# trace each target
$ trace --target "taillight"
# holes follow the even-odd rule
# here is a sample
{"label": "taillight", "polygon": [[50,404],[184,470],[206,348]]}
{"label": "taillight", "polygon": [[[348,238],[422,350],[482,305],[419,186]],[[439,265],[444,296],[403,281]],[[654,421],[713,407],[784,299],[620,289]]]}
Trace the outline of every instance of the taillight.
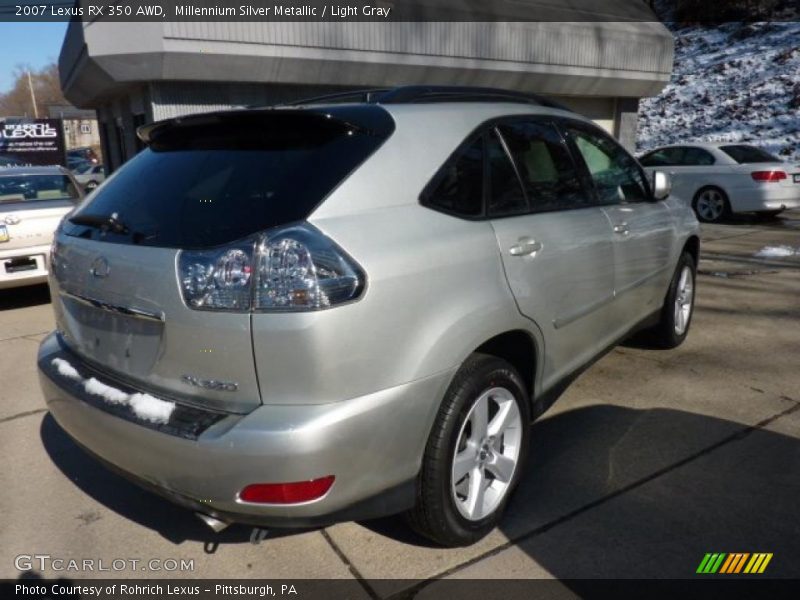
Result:
{"label": "taillight", "polygon": [[261,483],[248,485],[239,493],[239,499],[243,502],[273,504],[296,504],[315,500],[326,494],[333,484],[335,479],[333,475],[309,481],[286,483]]}
{"label": "taillight", "polygon": [[254,311],[304,311],[325,309],[357,298],[364,288],[365,276],[359,266],[332,241],[310,225],[305,223],[275,229],[222,248],[199,251],[181,251],[178,260],[178,274],[184,300],[189,307],[202,310]]}
{"label": "taillight", "polygon": [[365,277],[358,266],[328,238],[308,225],[304,224],[283,229],[265,236],[258,247],[257,278],[253,309],[267,311],[298,311],[322,309],[349,301],[359,296],[363,286]]}
{"label": "taillight", "polygon": [[235,246],[205,251],[181,251],[178,261],[179,279],[185,303],[191,308],[211,310],[248,311],[251,305],[251,283],[253,256],[256,240],[250,239]]}
{"label": "taillight", "polygon": [[787,179],[788,175],[782,171],[757,171],[751,173],[751,177],[756,181],[761,182],[778,182]]}

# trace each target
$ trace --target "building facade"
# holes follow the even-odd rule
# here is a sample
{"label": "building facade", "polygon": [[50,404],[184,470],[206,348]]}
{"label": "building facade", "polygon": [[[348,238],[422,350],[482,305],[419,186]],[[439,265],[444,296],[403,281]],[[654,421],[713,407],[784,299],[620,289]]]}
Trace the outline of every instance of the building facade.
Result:
{"label": "building facade", "polygon": [[670,78],[673,58],[673,37],[654,17],[652,22],[636,21],[584,22],[284,22],[172,22],[155,23],[71,22],[58,63],[64,95],[77,106],[97,110],[105,162],[112,170],[142,148],[134,130],[147,122],[191,113],[252,105],[267,105],[336,91],[413,84],[466,85],[497,87],[547,95],[590,117],[632,149],[635,142],[639,98],[657,95]]}
{"label": "building facade", "polygon": [[102,156],[100,137],[100,130],[96,111],[89,109],[80,109],[67,105],[47,105],[48,117],[62,120],[66,150],[77,148],[90,147],[100,156]]}

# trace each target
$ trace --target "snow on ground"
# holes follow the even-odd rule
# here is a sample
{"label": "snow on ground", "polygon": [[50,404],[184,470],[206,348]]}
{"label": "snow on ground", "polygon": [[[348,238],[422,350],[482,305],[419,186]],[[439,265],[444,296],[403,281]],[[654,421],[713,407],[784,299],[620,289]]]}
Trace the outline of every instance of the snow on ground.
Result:
{"label": "snow on ground", "polygon": [[772,22],[768,23],[728,23],[712,27],[702,26],[672,27],[676,39],[675,62],[672,80],[658,97],[643,100],[640,105],[637,151],[641,152],[670,143],[717,141],[749,142],[762,147],[786,160],[800,160],[800,22]]}
{"label": "snow on ground", "polygon": [[768,258],[774,258],[791,257],[796,255],[800,256],[800,248],[796,249],[790,246],[784,245],[778,246],[765,246],[753,255],[757,257]]}

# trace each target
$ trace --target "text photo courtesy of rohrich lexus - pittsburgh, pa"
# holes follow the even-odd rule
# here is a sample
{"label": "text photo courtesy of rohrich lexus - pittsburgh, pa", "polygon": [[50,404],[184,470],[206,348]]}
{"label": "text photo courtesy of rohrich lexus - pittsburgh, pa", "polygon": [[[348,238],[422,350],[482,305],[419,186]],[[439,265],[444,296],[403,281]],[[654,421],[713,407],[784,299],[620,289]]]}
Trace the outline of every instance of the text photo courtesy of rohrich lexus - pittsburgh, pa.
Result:
{"label": "text photo courtesy of rohrich lexus - pittsburgh, pa", "polygon": [[800,0],[0,0],[0,598],[38,600],[246,600],[276,597],[303,600],[675,598],[800,598]]}

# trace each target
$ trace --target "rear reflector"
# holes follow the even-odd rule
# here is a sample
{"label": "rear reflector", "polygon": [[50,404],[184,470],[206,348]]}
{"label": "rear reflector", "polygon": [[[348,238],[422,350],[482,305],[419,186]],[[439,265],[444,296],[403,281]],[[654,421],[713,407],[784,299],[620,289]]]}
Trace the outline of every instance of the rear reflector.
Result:
{"label": "rear reflector", "polygon": [[262,483],[249,485],[243,489],[239,495],[241,501],[254,503],[283,504],[293,504],[307,502],[317,499],[326,494],[333,484],[335,478],[333,475],[309,481],[286,483]]}
{"label": "rear reflector", "polygon": [[782,171],[757,171],[751,173],[753,180],[761,182],[778,182],[787,179],[788,177],[786,173]]}

